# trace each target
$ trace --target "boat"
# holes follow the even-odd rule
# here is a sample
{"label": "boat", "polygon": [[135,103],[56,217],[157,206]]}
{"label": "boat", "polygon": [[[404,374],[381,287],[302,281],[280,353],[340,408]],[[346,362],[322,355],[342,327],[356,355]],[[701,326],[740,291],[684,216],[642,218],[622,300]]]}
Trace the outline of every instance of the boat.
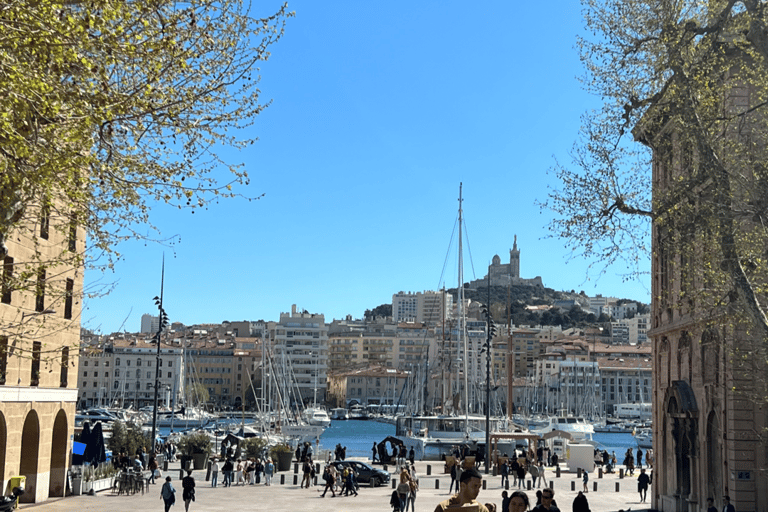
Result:
{"label": "boat", "polygon": [[583,418],[565,415],[558,416],[550,416],[546,425],[542,427],[531,429],[532,432],[541,436],[550,449],[552,454],[557,454],[561,460],[566,460],[568,450],[567,448],[568,444],[588,444],[597,445],[593,440],[593,435],[595,432],[594,426]]}
{"label": "boat", "polygon": [[469,444],[471,448],[476,448],[480,444],[484,444],[486,437],[485,424],[486,420],[485,416],[471,415],[469,416],[401,416],[397,418],[395,436],[404,443],[407,449],[414,449],[415,458],[419,460],[443,460],[445,456],[450,455],[455,446],[463,444]]}
{"label": "boat", "polygon": [[349,419],[360,420],[368,420],[370,416],[365,406],[358,404],[351,406],[349,412],[349,416],[348,414]]}
{"label": "boat", "polygon": [[321,407],[313,407],[305,409],[304,414],[304,418],[308,425],[315,426],[328,427],[331,423],[331,419],[328,415],[326,411]]}
{"label": "boat", "polygon": [[638,447],[646,449],[653,449],[653,435],[652,429],[648,428],[642,428],[644,429],[639,429],[634,432],[635,441],[637,442]]}
{"label": "boat", "polygon": [[349,419],[349,411],[345,408],[335,408],[331,410],[331,420],[345,420]]}

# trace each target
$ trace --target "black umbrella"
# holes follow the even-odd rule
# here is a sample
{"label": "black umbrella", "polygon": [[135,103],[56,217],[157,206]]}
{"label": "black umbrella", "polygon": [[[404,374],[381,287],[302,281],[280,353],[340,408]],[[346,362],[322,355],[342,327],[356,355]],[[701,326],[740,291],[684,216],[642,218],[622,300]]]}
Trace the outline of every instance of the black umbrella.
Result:
{"label": "black umbrella", "polygon": [[102,427],[102,422],[97,422],[94,428],[90,435],[89,448],[86,449],[90,457],[88,460],[94,467],[106,461],[106,453]]}
{"label": "black umbrella", "polygon": [[86,445],[83,455],[73,454],[72,461],[72,465],[83,465],[83,462],[89,460],[88,458],[89,449],[88,447],[91,436],[91,431],[89,422],[83,422],[83,427],[78,441]]}

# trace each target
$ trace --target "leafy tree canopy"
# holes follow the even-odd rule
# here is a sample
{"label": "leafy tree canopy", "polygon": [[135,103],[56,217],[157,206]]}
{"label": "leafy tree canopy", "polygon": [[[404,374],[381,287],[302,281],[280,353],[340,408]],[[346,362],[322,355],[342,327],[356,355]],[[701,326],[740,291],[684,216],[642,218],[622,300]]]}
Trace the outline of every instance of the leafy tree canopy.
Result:
{"label": "leafy tree canopy", "polygon": [[768,26],[765,2],[756,0],[620,0],[583,0],[587,34],[578,43],[585,69],[584,86],[603,99],[602,109],[585,114],[579,139],[573,148],[571,165],[556,164],[554,170],[561,183],[542,206],[557,214],[549,230],[603,271],[607,265],[620,261],[627,263],[627,277],[637,275],[638,263],[650,257],[651,229],[659,264],[654,279],[659,279],[660,305],[670,310],[729,311],[729,317],[766,339],[768,328],[764,307],[768,282],[766,259],[768,207],[768,130],[764,129],[768,102]]}
{"label": "leafy tree canopy", "polygon": [[14,273],[3,281],[4,289],[21,290],[34,285],[35,268],[92,264],[108,269],[119,255],[118,243],[131,238],[160,238],[150,219],[150,205],[159,202],[194,211],[219,198],[239,195],[236,186],[248,183],[249,177],[242,165],[223,161],[217,152],[224,147],[245,148],[255,140],[239,138],[239,129],[250,125],[268,103],[260,101],[258,65],[270,57],[270,47],[281,38],[287,18],[293,15],[284,4],[275,14],[262,18],[252,16],[249,3],[238,0],[189,0],[185,2],[162,0],[63,2],[44,0],[36,2],[5,2],[0,8],[0,261],[6,254],[10,236],[35,243],[41,211],[46,211],[52,230],[60,230],[65,240],[72,226],[88,234],[88,250],[84,254],[63,246],[59,255],[43,262],[39,252],[34,261],[14,260]]}

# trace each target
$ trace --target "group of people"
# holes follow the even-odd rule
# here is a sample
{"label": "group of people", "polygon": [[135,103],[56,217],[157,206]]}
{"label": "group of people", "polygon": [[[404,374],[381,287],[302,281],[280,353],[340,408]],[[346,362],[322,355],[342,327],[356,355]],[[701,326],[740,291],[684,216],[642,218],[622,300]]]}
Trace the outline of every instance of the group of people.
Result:
{"label": "group of people", "polygon": [[391,496],[390,504],[393,508],[393,512],[407,512],[410,507],[411,512],[415,512],[415,504],[416,498],[419,488],[419,480],[414,467],[411,463],[410,467],[407,466],[402,469],[399,475],[399,483]]}
{"label": "group of people", "polygon": [[324,490],[320,497],[324,497],[330,489],[332,497],[336,497],[337,493],[342,496],[352,495],[357,496],[359,487],[355,470],[350,466],[344,466],[342,471],[338,471],[334,464],[330,463],[325,466],[322,477],[325,484]]}
{"label": "group of people", "polygon": [[514,478],[511,485],[520,488],[525,488],[526,475],[530,476],[532,480],[532,487],[540,487],[543,482],[545,487],[548,485],[546,478],[546,472],[543,460],[537,461],[513,457],[508,459],[505,453],[503,459],[506,459],[499,463],[499,472],[501,476],[501,485],[506,488],[510,487],[509,479],[510,475]]}
{"label": "group of people", "polygon": [[260,458],[238,459],[227,458],[222,465],[216,457],[211,462],[211,487],[217,487],[219,472],[223,473],[223,486],[228,487],[232,485],[253,485],[260,484],[262,474],[264,475],[265,485],[271,485],[271,479],[275,471],[275,466],[271,458],[268,457],[263,463]]}

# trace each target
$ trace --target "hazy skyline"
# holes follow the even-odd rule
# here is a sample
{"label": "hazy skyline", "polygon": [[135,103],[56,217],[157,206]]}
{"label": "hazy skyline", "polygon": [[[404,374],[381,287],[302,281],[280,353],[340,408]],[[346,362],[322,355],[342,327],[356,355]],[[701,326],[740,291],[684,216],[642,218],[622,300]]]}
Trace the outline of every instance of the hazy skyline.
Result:
{"label": "hazy skyline", "polygon": [[[598,280],[587,280],[587,262],[572,259],[561,240],[546,238],[547,212],[541,212],[535,201],[543,201],[555,177],[547,172],[555,162],[570,163],[568,152],[577,136],[581,113],[600,104],[584,92],[576,78],[583,73],[574,45],[583,25],[578,2],[560,2],[545,15],[538,5],[496,1],[476,3],[469,8],[465,2],[288,2],[297,15],[287,25],[285,37],[273,49],[271,59],[261,67],[263,99],[273,101],[250,128],[261,140],[242,153],[225,153],[229,160],[246,162],[252,185],[239,191],[249,197],[265,194],[259,201],[229,200],[197,213],[159,206],[152,213],[164,236],[178,236],[181,241],[172,248],[140,242],[124,244],[114,274],[85,273],[85,285],[117,283],[108,297],[86,300],[82,325],[103,332],[139,330],[141,314],[157,314],[152,298],[159,294],[162,253],[166,253],[165,308],[171,320],[189,324],[241,320],[275,320],[293,304],[331,320],[349,315],[358,318],[399,291],[420,291],[457,286],[455,249],[441,278],[456,217],[459,182],[464,184],[464,211],[469,238],[465,243],[465,281],[483,277],[494,253],[506,262],[516,234],[521,252],[521,277],[541,276],[546,287],[649,301],[649,282],[622,282],[623,268],[612,268]],[[256,16],[276,12],[280,1],[260,1],[253,5]]]}

